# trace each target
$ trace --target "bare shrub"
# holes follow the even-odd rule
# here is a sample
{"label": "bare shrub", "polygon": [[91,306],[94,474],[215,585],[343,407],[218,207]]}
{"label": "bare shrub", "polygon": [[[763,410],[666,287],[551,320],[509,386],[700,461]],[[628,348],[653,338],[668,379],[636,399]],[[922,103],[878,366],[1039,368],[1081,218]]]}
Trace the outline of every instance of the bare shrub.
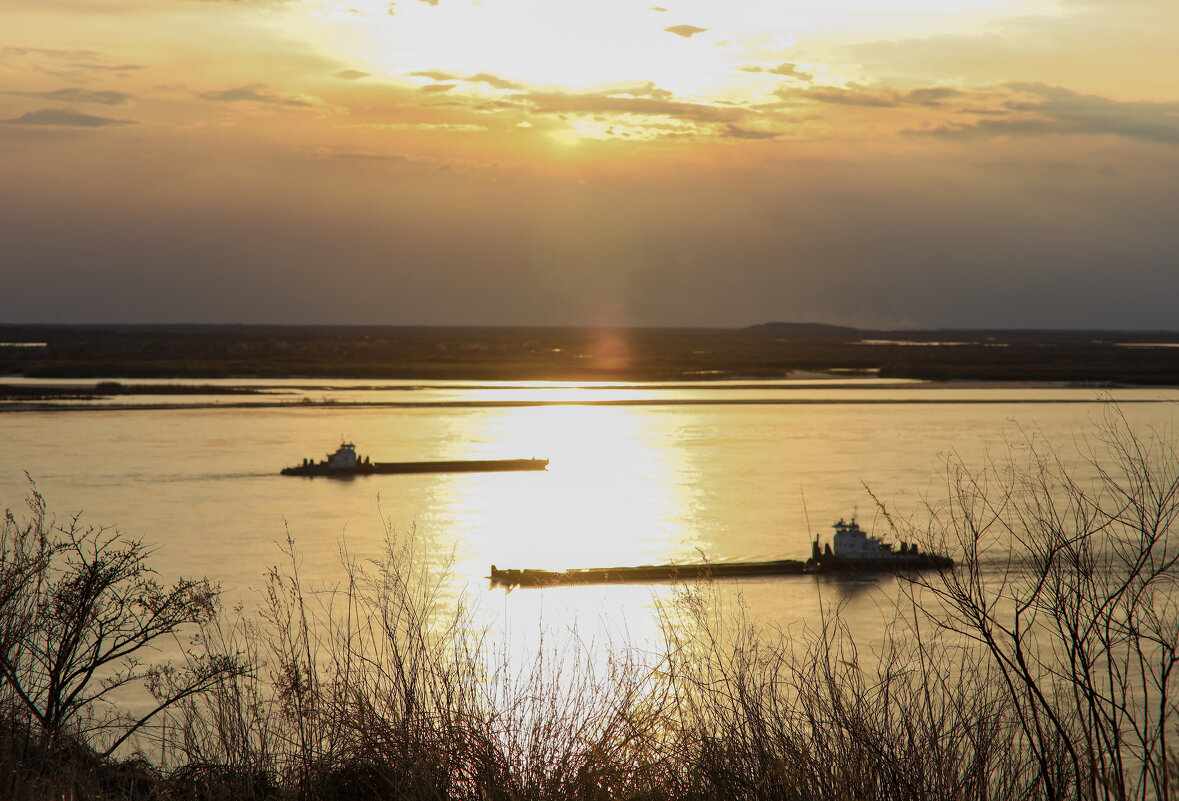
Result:
{"label": "bare shrub", "polygon": [[[231,656],[205,653],[185,647],[176,637],[183,629],[208,623],[216,615],[219,590],[207,580],[180,579],[169,587],[158,582],[146,561],[151,551],[141,542],[107,529],[81,526],[77,515],[61,526],[48,516],[45,501],[31,481],[27,505],[31,514],[22,522],[9,510],[0,526],[0,690],[9,713],[28,718],[48,744],[56,745],[62,736],[78,737],[106,757],[170,705],[211,688],[221,677],[241,670]],[[150,709],[130,714],[116,705],[112,698],[121,688],[144,683],[156,701]],[[145,662],[160,640],[166,638],[183,655],[183,664]]]}
{"label": "bare shrub", "polygon": [[1033,435],[1022,444],[1022,457],[972,470],[954,456],[947,465],[947,501],[933,508],[929,531],[960,558],[959,568],[920,580],[919,608],[935,626],[972,643],[987,657],[1013,714],[1019,744],[1034,760],[1037,793],[1046,798],[1163,799],[1176,797],[1174,750],[1179,727],[1176,704],[1176,668],[1179,664],[1179,597],[1176,567],[1179,551],[1172,529],[1179,514],[1179,459],[1170,431],[1136,432],[1112,405],[1094,437],[1081,443],[1076,456],[1068,458]]}

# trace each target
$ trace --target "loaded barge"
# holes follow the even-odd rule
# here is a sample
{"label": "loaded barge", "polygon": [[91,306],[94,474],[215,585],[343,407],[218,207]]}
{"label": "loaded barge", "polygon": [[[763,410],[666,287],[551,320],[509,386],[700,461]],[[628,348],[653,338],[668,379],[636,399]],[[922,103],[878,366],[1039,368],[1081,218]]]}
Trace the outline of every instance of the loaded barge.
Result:
{"label": "loaded barge", "polygon": [[490,579],[493,585],[509,587],[535,587],[622,583],[661,583],[721,578],[792,575],[800,575],[806,572],[806,563],[799,560],[778,560],[762,562],[678,564],[651,565],[624,567],[572,569],[561,571],[551,571],[531,569],[500,569],[492,564]]}
{"label": "loaded barge", "polygon": [[818,537],[813,541],[811,557],[807,560],[774,560],[768,561],[649,565],[626,567],[571,569],[562,571],[528,569],[500,569],[493,563],[490,578],[493,585],[528,588],[593,584],[628,583],[660,583],[715,579],[832,573],[867,574],[893,573],[952,568],[953,560],[946,556],[920,552],[916,544],[902,543],[899,550],[863,531],[853,518],[850,522],[840,521],[833,525],[836,531],[832,541],[821,548]]}
{"label": "loaded barge", "polygon": [[367,457],[360,459],[353,443],[343,442],[334,454],[329,454],[322,460],[304,459],[302,464],[281,469],[281,475],[316,477],[322,476],[343,478],[360,475],[422,473],[533,471],[546,470],[549,463],[548,459],[534,459],[470,460],[419,462],[373,462]]}

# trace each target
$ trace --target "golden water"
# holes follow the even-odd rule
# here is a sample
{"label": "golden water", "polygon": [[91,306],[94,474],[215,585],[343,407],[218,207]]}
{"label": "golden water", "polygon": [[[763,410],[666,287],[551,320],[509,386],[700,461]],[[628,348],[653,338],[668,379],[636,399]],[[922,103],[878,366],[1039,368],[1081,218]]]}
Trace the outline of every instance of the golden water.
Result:
{"label": "golden water", "polygon": [[[447,581],[456,593],[465,591],[491,625],[524,629],[538,620],[625,632],[633,639],[654,636],[653,605],[669,588],[638,586],[588,587],[507,591],[487,585],[488,568],[594,567],[708,559],[806,558],[815,533],[827,534],[832,521],[855,514],[870,531],[887,532],[869,490],[901,519],[919,515],[923,501],[944,497],[940,468],[950,450],[979,466],[1034,430],[1067,449],[1100,418],[1105,397],[1092,390],[1043,387],[981,388],[872,382],[759,382],[707,385],[578,385],[296,381],[252,383],[273,388],[263,408],[227,406],[252,397],[120,397],[118,403],[161,402],[165,408],[0,413],[0,505],[20,508],[27,470],[60,517],[83,511],[82,522],[111,526],[159,546],[152,562],[164,577],[206,575],[221,581],[228,601],[251,604],[289,529],[297,544],[304,580],[336,581],[341,543],[354,555],[376,554],[386,524],[401,533],[415,528],[424,555],[435,565],[451,564]],[[847,599],[850,614],[867,638],[878,628],[896,588],[891,580],[851,583],[791,577],[746,581],[738,587],[754,614],[787,627],[813,620],[823,602]],[[281,477],[278,469],[333,450],[343,437],[375,461],[519,458],[549,458],[547,472],[368,476],[347,480]],[[1143,388],[1116,393],[1128,418],[1139,425],[1163,425],[1171,421],[1176,393]]]}

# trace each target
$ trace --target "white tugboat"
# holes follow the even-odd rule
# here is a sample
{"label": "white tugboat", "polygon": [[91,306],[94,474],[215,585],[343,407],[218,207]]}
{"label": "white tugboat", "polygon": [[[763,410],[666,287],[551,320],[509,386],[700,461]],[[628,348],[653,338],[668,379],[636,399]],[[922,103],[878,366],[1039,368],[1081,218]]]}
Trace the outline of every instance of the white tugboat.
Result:
{"label": "white tugboat", "polygon": [[328,469],[355,469],[361,462],[354,444],[349,442],[342,442],[338,449],[332,454],[327,455],[325,463]]}
{"label": "white tugboat", "polygon": [[363,460],[358,456],[354,443],[342,441],[337,450],[318,462],[312,459],[304,459],[301,465],[285,468],[280,472],[284,475],[320,476],[347,476],[368,474],[376,472],[375,467],[367,457]]}
{"label": "white tugboat", "polygon": [[807,566],[814,571],[857,569],[877,570],[882,568],[893,569],[912,569],[916,570],[949,567],[954,564],[951,558],[941,555],[922,553],[916,544],[901,543],[899,550],[894,550],[893,545],[868,534],[858,525],[853,517],[849,522],[841,519],[831,527],[836,530],[831,543],[820,548],[819,538],[813,540],[812,557]]}

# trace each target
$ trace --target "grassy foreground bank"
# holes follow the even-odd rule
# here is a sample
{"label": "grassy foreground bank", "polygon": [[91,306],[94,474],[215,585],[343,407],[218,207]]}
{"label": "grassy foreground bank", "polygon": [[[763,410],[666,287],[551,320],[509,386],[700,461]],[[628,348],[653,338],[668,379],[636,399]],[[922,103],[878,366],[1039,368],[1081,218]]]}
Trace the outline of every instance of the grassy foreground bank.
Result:
{"label": "grassy foreground bank", "polygon": [[[348,582],[332,591],[303,585],[293,549],[268,576],[266,599],[256,613],[219,611],[216,587],[202,580],[159,584],[143,545],[112,533],[54,521],[34,488],[26,512],[5,516],[0,543],[0,799],[215,799],[1161,799],[1179,797],[1177,686],[1179,620],[1174,525],[1179,512],[1179,460],[1168,432],[1133,432],[1115,414],[1082,451],[1065,456],[1031,439],[1013,460],[972,469],[952,459],[946,466],[946,500],[930,505],[920,532],[896,520],[897,537],[948,550],[960,561],[956,570],[914,579],[882,652],[862,655],[835,611],[808,634],[792,637],[711,605],[708,587],[687,588],[661,610],[662,646],[653,652],[618,643],[607,662],[547,640],[523,667],[479,634],[469,610],[445,596],[442,583],[415,559],[412,539],[390,537],[381,560],[348,564]],[[119,705],[119,689],[145,683],[156,704]],[[169,667],[147,665],[154,647],[166,641],[183,656]]]}

